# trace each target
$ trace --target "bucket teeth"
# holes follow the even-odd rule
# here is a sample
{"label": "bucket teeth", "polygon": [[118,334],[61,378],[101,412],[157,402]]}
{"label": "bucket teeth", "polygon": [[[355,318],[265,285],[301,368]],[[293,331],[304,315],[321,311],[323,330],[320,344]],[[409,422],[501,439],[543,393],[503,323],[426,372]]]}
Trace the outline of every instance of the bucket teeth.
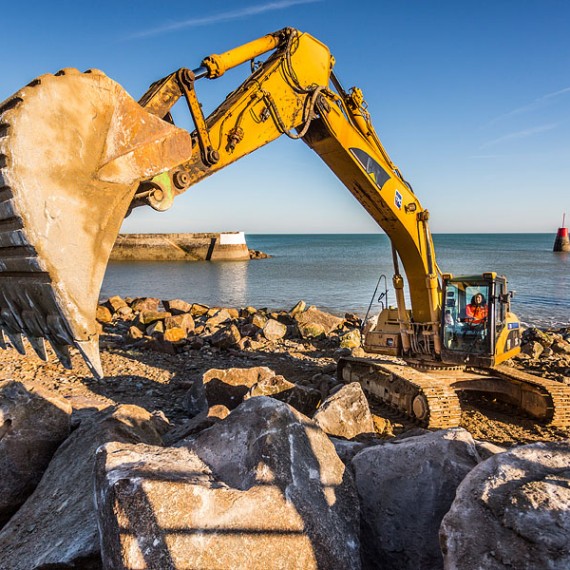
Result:
{"label": "bucket teeth", "polygon": [[66,369],[72,369],[72,364],[70,355],[68,345],[63,344],[59,344],[50,340],[50,344],[61,363]]}
{"label": "bucket teeth", "polygon": [[8,348],[7,343],[8,341],[6,337],[5,331],[0,327],[0,348],[5,350]]}
{"label": "bucket teeth", "polygon": [[28,337],[30,344],[40,359],[46,362],[48,361],[47,351],[46,350],[45,339],[42,337]]}
{"label": "bucket teeth", "polygon": [[25,355],[26,351],[25,346],[23,340],[23,334],[19,333],[8,330],[5,330],[6,333],[12,345],[20,354]]}
{"label": "bucket teeth", "polygon": [[96,379],[104,379],[104,374],[101,362],[98,339],[93,339],[86,341],[76,341],[75,344],[83,357],[88,367]]}
{"label": "bucket teeth", "polygon": [[30,339],[33,337],[38,338],[44,337],[48,331],[45,321],[41,312],[41,308],[34,310],[22,310],[22,321],[25,328],[25,331]]}
{"label": "bucket teeth", "polygon": [[53,314],[49,314],[46,320],[49,333],[49,339],[53,338],[55,342],[62,345],[73,344],[73,338],[68,329],[64,320],[59,315]]}
{"label": "bucket teeth", "polygon": [[0,319],[5,323],[6,329],[7,334],[19,332],[23,332],[23,324],[17,312],[13,310],[6,308],[2,308],[0,311]]}

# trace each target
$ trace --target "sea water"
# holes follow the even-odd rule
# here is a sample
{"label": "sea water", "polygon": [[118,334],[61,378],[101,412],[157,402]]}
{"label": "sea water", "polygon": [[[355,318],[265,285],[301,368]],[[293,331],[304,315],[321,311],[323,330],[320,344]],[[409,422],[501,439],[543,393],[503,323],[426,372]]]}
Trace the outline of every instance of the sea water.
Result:
{"label": "sea water", "polygon": [[[395,305],[395,297],[391,282],[393,272],[391,248],[387,236],[382,234],[332,235],[313,234],[309,235],[246,235],[248,246],[271,255],[271,259],[223,262],[111,262],[108,267],[101,292],[101,300],[113,295],[128,297],[154,296],[163,299],[179,298],[212,306],[242,307],[249,305],[274,309],[290,309],[301,299],[322,309],[338,314],[350,312],[365,316],[372,299],[375,313],[384,304]],[[555,234],[435,234],[434,239],[438,265],[443,272],[458,275],[473,275],[491,271],[507,276],[510,289],[515,291],[511,310],[526,324],[538,326],[570,326],[570,253],[552,253]],[[388,295],[379,304],[378,297],[387,289]],[[380,280],[380,287],[373,299],[373,293]]]}

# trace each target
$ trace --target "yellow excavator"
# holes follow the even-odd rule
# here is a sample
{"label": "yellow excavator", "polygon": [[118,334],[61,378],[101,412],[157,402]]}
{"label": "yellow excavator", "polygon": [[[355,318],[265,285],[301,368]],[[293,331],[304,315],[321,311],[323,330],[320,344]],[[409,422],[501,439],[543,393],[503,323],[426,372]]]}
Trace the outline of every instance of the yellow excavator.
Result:
{"label": "yellow excavator", "polygon": [[[308,34],[287,27],[220,55],[208,55],[195,70],[180,69],[154,83],[138,102],[100,71],[67,69],[40,77],[0,104],[0,344],[25,352],[23,334],[40,357],[46,359],[46,338],[64,366],[70,367],[69,345],[77,347],[94,375],[102,377],[95,312],[107,261],[124,217],[135,207],[149,205],[160,212],[172,206],[174,198],[204,178],[283,135],[304,141],[331,169],[391,239],[397,308],[384,308],[375,324],[368,326],[363,347],[369,352],[402,357],[408,364],[381,358],[342,358],[338,375],[346,381],[359,381],[367,391],[430,429],[458,425],[461,416],[457,390],[483,391],[506,400],[538,420],[556,426],[570,426],[570,389],[559,383],[518,372],[502,363],[520,351],[521,326],[511,311],[506,279],[491,272],[459,277],[439,272],[428,223],[429,215],[383,147],[371,123],[362,92],[357,88],[345,91],[332,71],[334,60],[327,46]],[[225,71],[250,61],[251,75],[205,118],[194,87],[200,78],[218,79]],[[170,110],[180,98],[185,98],[195,127],[191,133],[174,125]],[[484,315],[469,316],[470,301],[478,296],[484,300]],[[411,304],[407,308],[400,263],[406,274]]]}

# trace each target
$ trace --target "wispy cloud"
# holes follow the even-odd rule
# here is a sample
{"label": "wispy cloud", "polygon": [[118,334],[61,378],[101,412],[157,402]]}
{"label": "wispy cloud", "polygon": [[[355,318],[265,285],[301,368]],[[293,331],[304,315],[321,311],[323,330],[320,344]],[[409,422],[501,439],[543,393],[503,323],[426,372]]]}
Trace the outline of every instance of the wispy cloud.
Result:
{"label": "wispy cloud", "polygon": [[273,11],[282,10],[299,5],[324,1],[322,0],[279,0],[271,2],[245,7],[235,10],[220,13],[209,16],[189,19],[159,26],[151,29],[138,32],[129,36],[129,39],[141,38],[158,35],[182,29],[205,26],[258,15]]}
{"label": "wispy cloud", "polygon": [[471,159],[492,160],[502,159],[506,157],[509,157],[511,155],[501,154],[478,154],[474,155],[470,155],[469,158]]}
{"label": "wispy cloud", "polygon": [[485,148],[503,143],[521,139],[543,132],[549,131],[555,129],[560,125],[557,123],[548,124],[514,132],[508,134],[487,142],[483,144],[480,148]]}
{"label": "wispy cloud", "polygon": [[560,90],[541,96],[528,104],[517,108],[511,111],[497,117],[490,121],[487,126],[492,125],[500,121],[519,115],[531,112],[540,108],[544,107],[553,102],[560,97],[566,95],[570,95],[570,87],[567,87]]}

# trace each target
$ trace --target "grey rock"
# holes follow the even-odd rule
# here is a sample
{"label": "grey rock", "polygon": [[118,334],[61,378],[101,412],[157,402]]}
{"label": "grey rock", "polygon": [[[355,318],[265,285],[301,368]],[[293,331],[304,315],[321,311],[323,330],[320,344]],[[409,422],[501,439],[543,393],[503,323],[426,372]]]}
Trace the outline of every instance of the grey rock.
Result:
{"label": "grey rock", "polygon": [[271,341],[275,341],[284,338],[287,333],[287,325],[284,324],[274,319],[268,319],[263,328],[263,334],[267,340]]}
{"label": "grey rock", "polygon": [[[364,568],[377,568],[380,560],[383,569],[406,570],[427,570],[443,568],[443,557],[440,550],[438,533],[441,521],[451,506],[458,486],[464,478],[477,464],[479,459],[474,442],[469,433],[461,428],[457,428],[418,436],[367,448],[355,456],[352,462],[361,503],[362,531],[361,537]],[[470,522],[471,533],[476,527]]]}
{"label": "grey rock", "polygon": [[0,529],[24,502],[38,484],[52,457],[58,447],[70,433],[72,406],[63,398],[35,384],[12,381],[2,381],[0,385]]}
{"label": "grey rock", "polygon": [[174,300],[161,301],[166,311],[170,312],[173,315],[178,315],[190,312],[192,308],[191,304],[179,299],[172,299]]}
{"label": "grey rock", "polygon": [[522,346],[521,351],[522,353],[527,355],[534,359],[539,358],[544,351],[545,347],[540,343],[536,341],[530,341]]}
{"label": "grey rock", "polygon": [[[339,457],[345,465],[350,466],[353,458],[359,453],[369,446],[367,443],[363,442],[346,440],[330,437],[331,442],[332,442]],[[378,443],[384,443],[379,441]]]}
{"label": "grey rock", "polygon": [[[295,555],[285,560],[276,559],[269,568],[326,568],[330,570],[360,568],[359,547],[359,511],[358,500],[351,473],[342,463],[329,439],[315,423],[286,404],[267,397],[257,397],[245,401],[224,420],[190,440],[186,446],[208,465],[216,479],[229,487],[262,496],[251,513],[243,512],[242,528],[266,528],[273,525],[271,511],[275,508],[283,513],[283,524],[272,538],[272,548],[287,548],[290,540],[296,544]],[[264,568],[263,564],[257,563],[255,556],[248,556],[247,562],[237,567]]]}
{"label": "grey rock", "polygon": [[[194,568],[218,568],[210,549],[200,552],[203,543],[212,541],[211,533],[220,517],[220,506],[226,513],[227,503],[222,504],[225,495],[231,495],[231,489],[220,489],[215,483],[207,466],[192,452],[184,448],[164,448],[142,444],[137,445],[111,442],[98,449],[95,468],[95,489],[96,511],[101,540],[101,557],[104,568],[130,570],[149,568],[155,569]],[[230,532],[232,522],[227,517],[221,531]],[[229,546],[233,538],[226,534],[221,536]]]}
{"label": "grey rock", "polygon": [[151,336],[155,335],[159,335],[159,336],[163,334],[165,329],[163,320],[158,320],[151,323],[145,330],[146,335]]}
{"label": "grey rock", "polygon": [[268,319],[265,315],[259,312],[255,312],[251,317],[251,324],[255,325],[258,329],[263,329]]}
{"label": "grey rock", "polygon": [[553,343],[551,348],[555,354],[562,355],[566,355],[570,354],[570,343],[569,343],[565,341],[558,340]]}
{"label": "grey rock", "polygon": [[[177,443],[181,440],[194,435],[212,426],[220,420],[218,416],[209,414],[209,410],[203,412],[188,420],[183,424],[172,429],[163,436],[163,441],[166,446],[170,446]],[[213,409],[218,408],[222,406],[214,406]]]}
{"label": "grey rock", "polygon": [[445,557],[445,568],[449,570],[511,570],[567,570],[570,566],[570,441],[537,443],[515,448],[491,457],[473,469],[457,490],[457,496],[441,524],[441,542]]}
{"label": "grey rock", "polygon": [[359,383],[355,382],[341,388],[326,399],[314,415],[313,418],[321,428],[329,435],[351,439],[362,434],[375,434],[375,428],[373,418],[365,395]]}
{"label": "grey rock", "polygon": [[171,317],[167,317],[164,322],[166,329],[178,327],[184,330],[188,334],[192,333],[195,328],[195,324],[194,320],[190,314],[186,313],[182,314],[175,314]]}
{"label": "grey rock", "polygon": [[281,375],[262,377],[257,383],[251,387],[245,395],[244,400],[254,397],[261,396],[269,396],[286,403],[290,405],[305,415],[310,415],[314,413],[318,405],[321,398],[320,392],[313,388],[306,386],[298,385],[287,380]]}
{"label": "grey rock", "polygon": [[239,328],[240,334],[244,337],[248,337],[253,338],[257,337],[260,333],[261,329],[255,325],[251,323],[244,323]]}
{"label": "grey rock", "polygon": [[123,405],[84,421],[58,449],[39,484],[31,496],[0,532],[1,570],[35,570],[51,568],[96,568],[100,563],[100,547],[95,510],[93,502],[92,473],[97,448],[108,441],[129,442],[143,442],[160,445],[161,441],[151,414],[138,406]]}
{"label": "grey rock", "polygon": [[343,334],[340,338],[340,348],[346,348],[351,349],[360,347],[362,342],[360,331],[359,329],[353,329]]}
{"label": "grey rock", "polygon": [[323,324],[319,323],[309,322],[304,323],[298,323],[297,328],[299,334],[302,338],[307,340],[312,339],[321,339],[326,337],[326,330]]}
{"label": "grey rock", "polygon": [[232,324],[226,327],[222,328],[212,335],[210,339],[210,342],[213,346],[224,349],[234,346],[240,341],[241,337],[239,330],[236,325]]}
{"label": "grey rock", "polygon": [[[342,327],[344,320],[329,313],[320,310],[313,306],[311,306],[306,311],[300,312],[295,315],[295,318],[301,330],[309,326],[322,330],[325,335],[329,334],[333,331]],[[319,336],[315,334],[314,336]]]}
{"label": "grey rock", "polygon": [[159,310],[160,299],[152,298],[138,298],[134,300],[131,304],[131,308],[135,311],[139,312],[142,311],[151,311],[155,312]]}
{"label": "grey rock", "polygon": [[113,319],[113,314],[110,309],[106,306],[102,305],[98,305],[96,311],[96,320],[100,323],[105,324],[112,323]]}
{"label": "grey rock", "polygon": [[305,301],[301,300],[296,303],[296,304],[289,312],[291,317],[295,317],[297,315],[301,313],[306,310],[306,305]]}
{"label": "grey rock", "polygon": [[206,331],[211,333],[215,332],[222,323],[225,323],[231,320],[231,315],[227,309],[220,309],[216,310],[211,310],[208,313],[209,315],[211,311],[213,314],[206,320],[205,327]]}
{"label": "grey rock", "polygon": [[311,421],[285,404],[261,396],[243,403],[222,422],[173,448],[110,443],[98,450],[95,483],[103,563],[108,569],[177,568],[313,569],[348,570],[360,568],[358,545],[359,518],[358,499],[350,473],[340,461],[324,433]]}
{"label": "grey rock", "polygon": [[505,452],[506,448],[499,446],[489,442],[484,441],[474,440],[477,451],[482,460],[486,460],[496,454]]}
{"label": "grey rock", "polygon": [[158,321],[164,321],[167,317],[171,317],[172,315],[165,311],[161,311],[144,310],[140,311],[137,319],[141,325],[149,325]]}
{"label": "grey rock", "polygon": [[232,410],[242,402],[245,395],[251,387],[263,378],[275,376],[274,372],[266,367],[211,369],[194,382],[185,399],[188,414],[193,417],[215,405],[221,404]]}
{"label": "grey rock", "polygon": [[119,296],[111,296],[107,301],[107,303],[112,312],[115,313],[119,311],[119,309],[123,308],[128,307],[127,303]]}

